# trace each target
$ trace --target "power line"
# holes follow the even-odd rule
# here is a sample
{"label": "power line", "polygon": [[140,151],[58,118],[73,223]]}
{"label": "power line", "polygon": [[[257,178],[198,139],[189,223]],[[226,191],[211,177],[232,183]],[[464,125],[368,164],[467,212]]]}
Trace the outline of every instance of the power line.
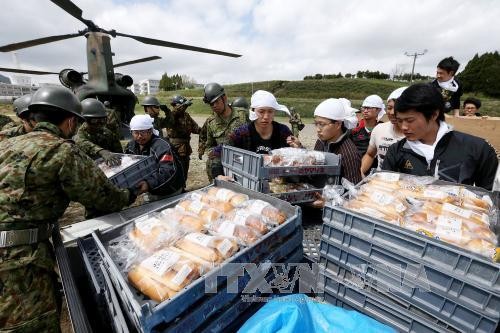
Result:
{"label": "power line", "polygon": [[420,53],[416,52],[412,53],[406,52],[404,53],[406,56],[413,57],[413,63],[412,70],[410,78],[410,83],[412,83],[414,73],[415,63],[418,56],[422,56],[429,50],[425,49]]}

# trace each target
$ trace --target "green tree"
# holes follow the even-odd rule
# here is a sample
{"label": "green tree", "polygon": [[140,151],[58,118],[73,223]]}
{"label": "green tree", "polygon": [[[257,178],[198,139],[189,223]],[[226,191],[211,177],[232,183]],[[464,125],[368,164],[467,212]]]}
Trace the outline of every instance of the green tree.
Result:
{"label": "green tree", "polygon": [[463,71],[457,75],[457,76],[462,84],[464,91],[477,93],[478,92],[484,93],[486,95],[494,97],[500,97],[500,83],[498,78],[500,77],[500,55],[497,51],[485,53],[479,57],[477,54],[469,61]]}

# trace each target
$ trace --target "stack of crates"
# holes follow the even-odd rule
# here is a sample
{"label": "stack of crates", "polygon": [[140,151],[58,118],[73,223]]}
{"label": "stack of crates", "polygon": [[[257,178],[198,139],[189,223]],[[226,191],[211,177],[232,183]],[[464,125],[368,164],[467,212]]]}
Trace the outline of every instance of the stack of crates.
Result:
{"label": "stack of crates", "polygon": [[[220,332],[225,330],[253,305],[245,296],[259,296],[265,292],[266,287],[280,280],[282,274],[271,267],[273,263],[287,264],[300,263],[303,257],[302,242],[301,209],[281,200],[248,190],[236,184],[216,181],[215,185],[249,195],[250,199],[260,199],[268,202],[286,213],[288,217],[285,223],[271,230],[250,247],[243,248],[228,260],[193,282],[172,298],[159,304],[149,299],[127,283],[127,276],[120,268],[124,263],[113,260],[107,249],[108,245],[125,233],[131,222],[103,232],[93,232],[92,240],[78,241],[83,257],[87,257],[87,273],[94,278],[93,285],[100,293],[100,303],[108,307],[108,312],[112,318],[114,330],[123,331],[124,322],[131,323],[129,328],[141,332]],[[234,268],[241,265],[224,265],[228,264],[241,264],[252,271]],[[162,209],[174,206],[180,200],[176,200],[161,208]],[[249,287],[249,282],[254,293],[245,294],[245,287]]]}
{"label": "stack of crates", "polygon": [[451,244],[410,231],[400,227],[344,208],[326,206],[323,215],[322,237],[320,247],[320,263],[324,265],[324,295],[326,302],[358,310],[402,331],[423,332],[495,332],[500,319],[500,264]]}
{"label": "stack of crates", "polygon": [[222,153],[222,165],[226,176],[233,177],[237,183],[246,188],[259,192],[269,194],[276,197],[293,204],[311,202],[315,200],[315,193],[322,190],[314,189],[281,193],[270,193],[269,183],[272,178],[294,176],[325,175],[332,178],[331,183],[338,184],[341,168],[341,157],[332,153],[325,153],[325,165],[301,166],[269,167],[264,165],[264,160],[263,155],[246,150],[230,146],[223,146]]}

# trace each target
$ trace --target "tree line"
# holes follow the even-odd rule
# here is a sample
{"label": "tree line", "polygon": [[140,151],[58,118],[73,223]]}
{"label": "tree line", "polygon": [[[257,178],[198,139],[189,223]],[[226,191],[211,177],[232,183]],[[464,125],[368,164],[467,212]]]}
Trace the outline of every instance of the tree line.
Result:
{"label": "tree line", "polygon": [[[347,73],[344,75],[340,72],[337,74],[318,74],[305,76],[302,80],[311,80],[334,79],[343,78],[352,79],[357,78],[386,80],[391,79],[391,75],[378,71],[374,71],[367,70],[363,71],[359,71],[355,74]],[[409,72],[408,74],[401,74],[393,75],[392,78],[394,80],[406,81],[410,81],[410,76]],[[416,80],[421,80],[432,79],[431,77],[423,75],[417,73],[412,76]]]}
{"label": "tree line", "polygon": [[159,85],[159,89],[165,91],[169,91],[185,89],[185,88],[189,89],[194,88],[197,83],[194,79],[186,75],[182,75],[176,74],[170,76],[166,73],[164,73],[160,81]]}

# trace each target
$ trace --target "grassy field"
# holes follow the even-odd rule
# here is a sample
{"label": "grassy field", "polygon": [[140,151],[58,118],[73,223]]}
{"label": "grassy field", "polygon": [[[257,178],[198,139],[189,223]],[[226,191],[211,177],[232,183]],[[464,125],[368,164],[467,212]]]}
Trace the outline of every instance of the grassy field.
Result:
{"label": "grassy field", "polygon": [[[333,97],[344,97],[351,100],[353,107],[360,107],[363,99],[367,96],[373,94],[379,94],[384,100],[395,89],[402,86],[407,85],[407,83],[382,80],[354,79],[334,79],[330,80],[281,81],[269,81],[253,83],[253,91],[261,89],[271,91],[277,98],[279,103],[295,108],[303,117],[311,117],[316,106],[325,99]],[[203,114],[210,113],[210,108],[202,102],[203,89],[190,89],[177,91],[161,92],[157,95],[161,102],[167,104],[173,95],[180,94],[189,98],[193,98],[193,105],[189,108],[190,113],[197,114]],[[479,94],[463,94],[462,100],[469,96],[480,98],[483,104],[481,111],[482,115],[496,116],[500,116],[500,100],[492,99]],[[230,100],[240,96],[244,96],[249,100],[252,93],[252,83],[243,83],[241,84],[228,85],[224,87]],[[143,109],[139,104],[136,108],[137,112]]]}

